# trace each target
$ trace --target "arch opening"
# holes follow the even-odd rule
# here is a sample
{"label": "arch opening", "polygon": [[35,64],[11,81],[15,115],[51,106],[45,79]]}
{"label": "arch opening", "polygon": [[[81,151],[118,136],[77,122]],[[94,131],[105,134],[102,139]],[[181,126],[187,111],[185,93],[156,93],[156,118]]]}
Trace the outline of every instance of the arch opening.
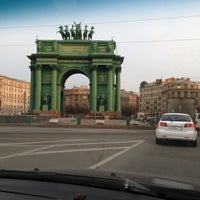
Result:
{"label": "arch opening", "polygon": [[63,95],[63,114],[65,117],[72,116],[83,115],[83,116],[89,113],[90,111],[90,81],[88,77],[83,73],[79,71],[75,70],[72,70],[64,75],[65,78],[63,79],[64,91],[61,95]]}

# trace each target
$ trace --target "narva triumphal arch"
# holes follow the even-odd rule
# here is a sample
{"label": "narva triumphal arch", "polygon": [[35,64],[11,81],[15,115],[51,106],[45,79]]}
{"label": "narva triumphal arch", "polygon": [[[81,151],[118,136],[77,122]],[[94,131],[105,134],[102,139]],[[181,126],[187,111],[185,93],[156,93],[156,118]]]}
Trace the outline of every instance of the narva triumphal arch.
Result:
{"label": "narva triumphal arch", "polygon": [[[55,115],[60,116],[64,113],[64,86],[65,82],[71,75],[79,73],[88,77],[90,85],[90,113],[97,113],[102,112],[113,116],[117,113],[121,113],[120,79],[121,75],[121,65],[124,58],[114,54],[116,44],[114,40],[108,41],[94,40],[71,35],[71,38],[66,38],[61,33],[63,40],[36,40],[37,48],[37,52],[27,57],[31,60],[30,68],[31,72],[31,82],[30,111],[34,113]],[[93,26],[91,30],[95,29]],[[60,26],[61,30],[62,31],[62,26]]]}

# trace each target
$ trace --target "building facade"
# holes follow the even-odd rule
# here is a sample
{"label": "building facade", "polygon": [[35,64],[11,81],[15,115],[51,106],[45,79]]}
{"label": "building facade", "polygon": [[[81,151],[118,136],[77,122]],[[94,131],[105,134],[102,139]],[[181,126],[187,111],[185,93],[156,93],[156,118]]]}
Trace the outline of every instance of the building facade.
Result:
{"label": "building facade", "polygon": [[[127,115],[129,114],[131,115],[136,114],[139,110],[139,94],[138,94],[135,92],[131,91],[127,91],[123,89],[121,91],[121,109],[123,113]],[[128,110],[129,112],[126,111]]]}
{"label": "building facade", "polygon": [[189,114],[193,117],[195,113],[200,107],[200,82],[196,82],[192,81],[188,78],[176,78],[172,77],[164,80],[159,79],[151,83],[141,84],[140,89],[140,106],[139,111],[144,113],[150,116],[160,115],[167,112],[184,112]]}
{"label": "building facade", "polygon": [[80,87],[75,86],[71,89],[65,89],[65,114],[81,114],[79,113],[85,114],[89,112],[90,98],[90,91],[88,86],[78,86]]}
{"label": "building facade", "polygon": [[199,109],[200,103],[200,82],[195,82],[190,80],[190,78],[185,78],[181,77],[183,78],[170,78],[163,81],[163,85],[162,98],[163,98],[162,105],[163,113],[168,112],[185,112],[189,114],[193,117],[194,117],[195,112]]}
{"label": "building facade", "polygon": [[17,115],[26,114],[29,112],[30,96],[30,83],[25,81],[15,79],[1,75],[0,76],[0,114],[3,115],[14,115],[19,114]]}
{"label": "building facade", "polygon": [[148,116],[157,116],[162,114],[162,81],[161,79],[157,79],[155,82],[147,83],[144,85],[140,85],[139,92],[140,96],[139,111],[146,114]]}

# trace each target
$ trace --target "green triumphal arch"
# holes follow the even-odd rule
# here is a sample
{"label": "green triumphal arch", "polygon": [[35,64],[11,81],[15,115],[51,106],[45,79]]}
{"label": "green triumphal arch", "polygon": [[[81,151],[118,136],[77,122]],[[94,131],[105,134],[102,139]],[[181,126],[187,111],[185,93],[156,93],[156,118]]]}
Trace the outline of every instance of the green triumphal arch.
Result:
{"label": "green triumphal arch", "polygon": [[[80,37],[71,33],[71,37],[67,38],[62,35],[63,40],[36,40],[37,51],[29,56],[28,57],[31,61],[30,67],[31,73],[30,111],[36,113],[45,114],[49,113],[53,114],[62,115],[64,111],[65,94],[64,89],[65,82],[71,75],[79,73],[88,77],[90,85],[90,111],[94,113],[103,112],[110,113],[121,112],[120,80],[121,74],[121,65],[123,61],[123,57],[114,54],[116,44],[114,40],[108,41],[92,40],[88,33],[87,37]],[[60,30],[63,31],[62,26],[59,26]],[[90,28],[93,32],[94,27]]]}

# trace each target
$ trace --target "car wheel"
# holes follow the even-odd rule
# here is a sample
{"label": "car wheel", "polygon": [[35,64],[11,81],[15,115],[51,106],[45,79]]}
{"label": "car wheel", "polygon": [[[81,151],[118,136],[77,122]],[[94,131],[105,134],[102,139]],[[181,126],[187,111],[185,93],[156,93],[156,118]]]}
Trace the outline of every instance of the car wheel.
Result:
{"label": "car wheel", "polygon": [[161,139],[158,139],[156,136],[156,144],[161,144]]}
{"label": "car wheel", "polygon": [[197,139],[194,141],[192,141],[192,146],[195,147],[197,146]]}

